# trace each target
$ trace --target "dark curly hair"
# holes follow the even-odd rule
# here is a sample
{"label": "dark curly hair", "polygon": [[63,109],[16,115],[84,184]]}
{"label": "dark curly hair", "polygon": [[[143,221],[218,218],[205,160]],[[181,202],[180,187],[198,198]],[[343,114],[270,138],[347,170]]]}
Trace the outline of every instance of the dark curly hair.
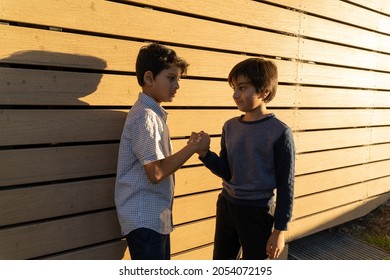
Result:
{"label": "dark curly hair", "polygon": [[185,74],[189,65],[185,60],[177,56],[175,51],[171,49],[156,43],[151,43],[151,44],[141,47],[136,62],[136,73],[138,82],[141,87],[145,84],[144,80],[144,76],[145,72],[150,71],[152,72],[155,78],[161,71],[170,67],[170,65],[175,65],[181,69],[181,74]]}

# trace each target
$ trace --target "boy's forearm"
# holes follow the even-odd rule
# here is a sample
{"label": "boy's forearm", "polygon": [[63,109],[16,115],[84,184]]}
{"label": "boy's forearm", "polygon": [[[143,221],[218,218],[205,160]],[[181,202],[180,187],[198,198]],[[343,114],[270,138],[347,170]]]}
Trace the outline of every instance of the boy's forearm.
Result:
{"label": "boy's forearm", "polygon": [[231,176],[229,168],[228,163],[220,157],[215,153],[209,150],[203,155],[203,157],[199,156],[199,159],[204,163],[205,167],[209,169],[212,173],[227,181],[230,180]]}
{"label": "boy's forearm", "polygon": [[159,182],[175,172],[196,152],[196,146],[188,144],[178,152],[166,158],[145,165],[145,169],[148,177],[150,181],[154,184],[159,183]]}

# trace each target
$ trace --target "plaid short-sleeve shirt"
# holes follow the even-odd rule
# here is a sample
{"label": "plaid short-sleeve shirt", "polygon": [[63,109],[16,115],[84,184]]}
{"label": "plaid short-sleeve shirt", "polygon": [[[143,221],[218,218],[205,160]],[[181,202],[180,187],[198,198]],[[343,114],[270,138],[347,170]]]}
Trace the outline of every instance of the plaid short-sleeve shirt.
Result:
{"label": "plaid short-sleeve shirt", "polygon": [[117,173],[115,188],[115,201],[117,212],[123,235],[127,235],[131,231],[142,227],[151,229],[163,234],[168,234],[173,230],[172,219],[172,207],[174,187],[174,180],[172,174],[157,184],[152,184],[148,179],[143,165],[158,160],[164,159],[172,154],[172,149],[167,122],[167,112],[156,102],[150,97],[145,94],[140,93],[137,101],[128,113],[120,143]]}

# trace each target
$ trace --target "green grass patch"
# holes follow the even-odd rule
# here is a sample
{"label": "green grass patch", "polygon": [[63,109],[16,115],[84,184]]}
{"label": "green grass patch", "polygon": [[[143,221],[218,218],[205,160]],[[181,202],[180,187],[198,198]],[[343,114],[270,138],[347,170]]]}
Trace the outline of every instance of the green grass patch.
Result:
{"label": "green grass patch", "polygon": [[390,252],[390,237],[385,235],[379,235],[376,234],[372,235],[367,235],[365,236],[365,240],[369,243],[373,245],[381,248],[385,250]]}

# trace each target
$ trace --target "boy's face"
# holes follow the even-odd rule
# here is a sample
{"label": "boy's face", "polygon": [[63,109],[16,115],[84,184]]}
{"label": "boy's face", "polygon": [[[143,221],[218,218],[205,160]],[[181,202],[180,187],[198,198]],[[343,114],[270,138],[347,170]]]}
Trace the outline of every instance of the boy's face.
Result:
{"label": "boy's face", "polygon": [[249,79],[242,75],[240,75],[236,79],[232,81],[232,87],[234,91],[233,98],[236,103],[239,110],[243,112],[250,112],[254,110],[260,106],[264,102],[261,94],[257,92],[255,87],[249,80]]}
{"label": "boy's face", "polygon": [[176,92],[179,88],[179,81],[181,74],[181,69],[175,65],[171,65],[168,69],[165,69],[158,74],[158,75],[151,79],[151,81],[146,88],[143,89],[145,93],[149,95],[153,98],[159,103],[164,102],[172,102],[174,96],[175,96]]}

